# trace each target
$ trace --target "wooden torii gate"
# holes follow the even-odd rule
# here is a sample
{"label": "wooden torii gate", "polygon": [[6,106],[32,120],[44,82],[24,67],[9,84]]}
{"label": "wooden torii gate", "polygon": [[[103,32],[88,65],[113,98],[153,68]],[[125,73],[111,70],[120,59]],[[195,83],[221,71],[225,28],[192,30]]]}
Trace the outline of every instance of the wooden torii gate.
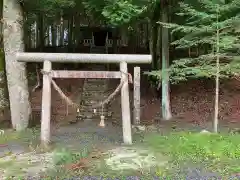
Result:
{"label": "wooden torii gate", "polygon": [[[130,109],[129,93],[128,76],[128,72],[127,63],[136,64],[151,63],[152,59],[151,55],[140,55],[118,54],[86,54],[56,53],[16,53],[17,61],[22,62],[44,62],[43,69],[44,72],[43,77],[42,108],[41,117],[41,140],[43,144],[48,144],[50,141],[50,130],[51,108],[51,78],[114,78],[118,78],[122,80],[120,81],[125,81],[121,89],[121,104],[122,114],[123,136],[123,142],[126,144],[132,144],[131,122]],[[116,63],[120,64],[120,71],[84,71],[52,70],[52,63],[56,63],[61,63]],[[134,123],[139,125],[140,121],[140,67],[135,67],[134,70]]]}

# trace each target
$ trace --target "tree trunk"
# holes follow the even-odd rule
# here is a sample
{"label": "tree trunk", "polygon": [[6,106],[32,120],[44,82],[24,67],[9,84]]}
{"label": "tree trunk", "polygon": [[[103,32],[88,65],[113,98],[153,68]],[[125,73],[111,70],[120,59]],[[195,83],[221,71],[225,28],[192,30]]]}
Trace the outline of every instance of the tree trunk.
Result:
{"label": "tree trunk", "polygon": [[60,30],[60,46],[64,46],[64,20],[61,16]]}
{"label": "tree trunk", "polygon": [[51,26],[48,26],[46,31],[47,41],[46,46],[49,46],[53,43],[51,41],[53,40],[50,38]]}
{"label": "tree trunk", "polygon": [[37,28],[38,26],[37,37],[37,44],[38,42],[37,47],[38,47],[40,52],[42,52],[45,44],[45,37],[44,22],[44,18],[42,14],[39,14],[38,17]]}
{"label": "tree trunk", "polygon": [[125,46],[124,47],[128,45],[128,27],[124,26],[121,28],[121,39],[122,43],[121,46]]}
{"label": "tree trunk", "polygon": [[75,48],[80,46],[80,45],[82,41],[82,35],[80,23],[81,23],[81,16],[79,15],[77,15],[75,21],[75,37],[76,41]]}
{"label": "tree trunk", "polygon": [[[5,61],[3,49],[3,36],[2,38],[3,28],[2,23],[0,23],[0,31],[1,35],[0,42],[1,49],[0,50],[0,120],[1,122],[5,120],[7,114],[8,116],[9,114],[9,103],[7,93],[6,75],[5,68]],[[3,0],[0,0],[0,17],[2,20],[3,14]]]}
{"label": "tree trunk", "polygon": [[157,45],[158,29],[157,24],[152,24],[151,37],[151,49],[150,47],[152,58],[152,69],[154,70],[158,69],[157,64]]}
{"label": "tree trunk", "polygon": [[[171,116],[170,101],[169,76],[169,74],[167,70],[169,67],[169,33],[167,28],[162,27],[162,116],[164,120],[167,120],[171,119],[172,115]],[[168,6],[164,5],[162,7],[162,22],[168,22],[168,14],[167,7]]]}
{"label": "tree trunk", "polygon": [[[158,34],[157,38],[156,53],[157,59],[158,59],[156,63],[157,69],[158,71],[161,67],[161,61],[162,55],[161,57],[162,53],[162,30],[161,26],[158,26]],[[161,20],[161,16],[160,15],[159,20]]]}
{"label": "tree trunk", "polygon": [[70,17],[68,21],[68,46],[69,52],[72,52],[73,44],[73,20],[74,22],[73,16],[70,16]]}
{"label": "tree trunk", "polygon": [[16,52],[24,52],[23,31],[23,19],[22,10],[20,5],[17,1],[13,0],[4,0],[3,18],[4,20],[4,47],[6,63],[6,70],[8,87],[10,104],[11,116],[12,124],[13,128],[18,131],[26,129],[28,125],[31,112],[31,108],[29,100],[28,84],[26,70],[26,63],[21,63],[16,61]]}
{"label": "tree trunk", "polygon": [[51,39],[52,42],[52,46],[55,47],[56,47],[57,32],[57,28],[55,20],[54,22],[51,26],[51,32],[52,38],[51,36],[52,40]]}
{"label": "tree trunk", "polygon": [[133,27],[133,30],[132,28],[129,32],[128,45],[129,49],[130,47],[131,53],[134,53],[135,55],[137,46],[137,42],[136,39],[137,41],[136,32],[137,28],[135,28],[136,26],[135,24]]}
{"label": "tree trunk", "polygon": [[[3,50],[4,49],[1,49],[0,55],[0,122],[7,120],[9,120],[8,117],[10,115],[9,112],[9,104],[8,95],[6,79],[5,65],[5,61],[4,54]],[[2,43],[1,46],[1,47],[2,48]]]}
{"label": "tree trunk", "polygon": [[113,45],[112,46],[113,50],[113,54],[117,54],[118,52],[118,47],[117,42],[118,38],[117,35],[117,31],[115,27],[112,31],[112,35]]}
{"label": "tree trunk", "polygon": [[158,36],[159,36],[158,34],[159,24],[158,26],[157,21],[159,21],[160,17],[160,11],[161,13],[160,9],[161,11],[160,3],[158,2],[156,2],[153,14],[153,17],[151,19],[151,36],[150,45],[151,45],[150,49],[152,57],[152,69],[155,70],[159,69],[160,67],[159,68],[160,63],[158,63],[157,52]]}
{"label": "tree trunk", "polygon": [[[216,48],[216,55],[217,53],[216,62],[216,70],[215,87],[215,98],[214,113],[213,130],[216,134],[218,131],[218,124],[219,108],[219,80],[220,72],[219,55],[219,28],[217,25],[216,41],[217,39]],[[219,6],[217,9],[217,23],[219,23],[219,18],[218,20],[219,13],[218,15],[219,11]]]}

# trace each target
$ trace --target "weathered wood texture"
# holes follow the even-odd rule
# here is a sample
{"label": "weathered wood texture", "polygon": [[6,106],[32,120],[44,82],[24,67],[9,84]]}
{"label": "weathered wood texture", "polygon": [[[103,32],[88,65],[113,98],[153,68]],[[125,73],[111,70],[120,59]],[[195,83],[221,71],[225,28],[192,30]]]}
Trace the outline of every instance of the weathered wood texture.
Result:
{"label": "weathered wood texture", "polygon": [[116,79],[121,78],[121,73],[118,71],[110,71],[112,72],[106,71],[73,71],[59,70],[57,71],[51,71],[51,74],[50,74],[52,78],[86,78],[103,79]]}
{"label": "weathered wood texture", "polygon": [[[43,84],[42,101],[42,105],[41,124],[41,140],[43,144],[47,145],[50,141],[50,128],[51,110],[51,78],[48,74],[44,74],[43,77]],[[47,72],[51,72],[52,68],[52,63],[49,61],[44,61],[44,71]]]}
{"label": "weathered wood texture", "polygon": [[124,54],[87,54],[81,53],[83,54],[69,53],[17,53],[16,57],[18,61],[23,62],[44,62],[45,60],[53,62],[64,63],[69,62],[74,63],[120,63],[122,62],[139,64],[144,63],[151,63],[152,59],[151,55],[142,55],[136,54],[138,55]]}
{"label": "weathered wood texture", "polygon": [[125,62],[121,62],[120,65],[120,70],[122,73],[122,77],[121,81],[125,81],[125,82],[121,90],[121,102],[122,114],[123,136],[123,140],[125,144],[132,144],[131,124],[130,109],[129,92],[128,77],[127,73],[128,75],[127,63]]}
{"label": "weathered wood texture", "polygon": [[134,121],[133,121],[135,125],[139,125],[140,123],[140,112],[141,114],[140,109],[140,67],[134,67],[134,90],[133,94],[134,102],[133,101],[134,107],[133,114],[134,118],[133,116]]}

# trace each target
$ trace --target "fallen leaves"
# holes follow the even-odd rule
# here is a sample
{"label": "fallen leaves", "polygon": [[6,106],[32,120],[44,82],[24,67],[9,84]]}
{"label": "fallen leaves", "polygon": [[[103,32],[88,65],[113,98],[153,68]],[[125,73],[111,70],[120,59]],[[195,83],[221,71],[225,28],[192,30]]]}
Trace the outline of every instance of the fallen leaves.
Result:
{"label": "fallen leaves", "polygon": [[81,169],[82,170],[86,170],[90,167],[92,163],[91,162],[97,159],[99,159],[103,156],[103,152],[99,150],[95,149],[88,157],[79,159],[80,160],[74,163],[65,165],[66,170],[77,171]]}
{"label": "fallen leaves", "polygon": [[65,166],[65,167],[67,170],[71,170],[75,171],[80,169],[85,170],[89,167],[90,163],[89,165],[89,160],[86,158],[81,158],[78,162],[71,164]]}

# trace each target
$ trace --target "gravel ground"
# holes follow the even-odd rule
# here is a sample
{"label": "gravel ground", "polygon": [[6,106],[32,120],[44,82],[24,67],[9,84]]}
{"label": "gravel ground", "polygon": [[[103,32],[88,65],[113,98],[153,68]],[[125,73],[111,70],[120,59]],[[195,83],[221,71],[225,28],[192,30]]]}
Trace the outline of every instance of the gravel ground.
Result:
{"label": "gravel ground", "polygon": [[[62,147],[66,147],[77,150],[80,148],[92,147],[96,147],[108,150],[112,147],[120,147],[122,140],[122,128],[112,125],[111,123],[107,124],[105,128],[98,127],[98,122],[95,123],[90,121],[79,123],[73,126],[73,125],[66,127],[62,127],[54,131],[52,135],[52,141],[58,145]],[[32,153],[24,153],[24,147],[17,143],[12,143],[7,145],[9,146],[0,147],[0,155],[4,156],[7,152],[11,151],[12,155],[0,159],[2,161],[7,161],[7,158],[10,159],[15,155],[14,164],[19,164],[15,166],[17,167],[22,166],[22,161],[31,163],[27,168],[22,168],[25,173],[30,176],[35,178],[38,178],[33,176],[37,175],[41,170],[52,167],[51,153],[40,154]],[[186,166],[181,168],[182,170],[177,174],[175,179],[179,179],[179,174],[184,174],[187,180],[221,179],[223,179],[217,174],[205,171],[204,168],[201,168],[188,165],[191,167]],[[6,170],[1,169],[1,175],[8,174]],[[96,177],[85,177],[85,179],[96,179]],[[134,177],[129,177],[128,179],[138,179],[140,178]],[[235,179],[240,179],[240,176],[236,176]],[[124,153],[127,154],[129,155],[129,153]]]}

